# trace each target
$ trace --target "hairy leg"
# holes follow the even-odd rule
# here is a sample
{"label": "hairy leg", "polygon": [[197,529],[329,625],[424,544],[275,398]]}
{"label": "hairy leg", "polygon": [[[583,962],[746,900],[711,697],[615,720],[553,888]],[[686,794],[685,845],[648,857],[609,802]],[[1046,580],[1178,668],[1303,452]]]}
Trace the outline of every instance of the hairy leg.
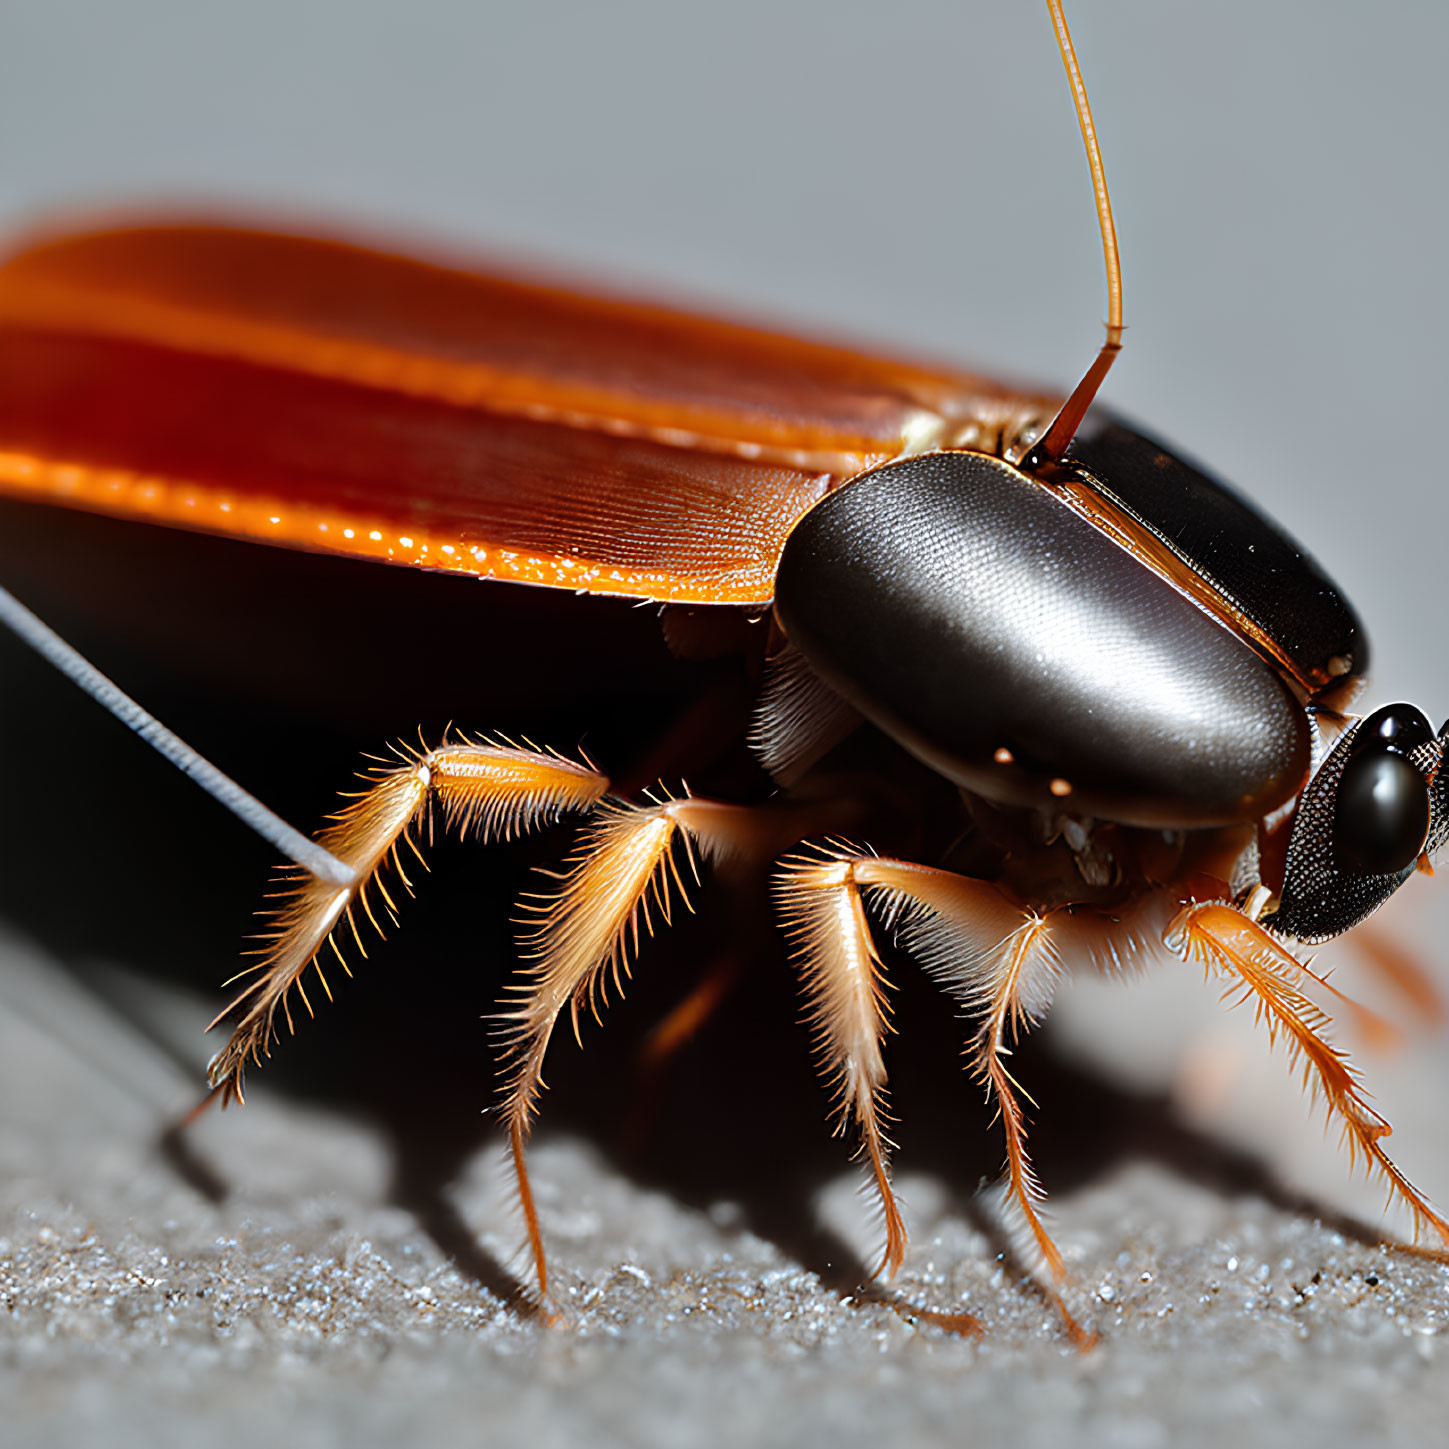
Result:
{"label": "hairy leg", "polygon": [[[1025,1223],[1030,1249],[1058,1282],[1064,1275],[1062,1260],[1040,1217],[1041,1190],[1029,1163],[1019,1087],[1005,1066],[1012,1039],[1045,1011],[1061,969],[1052,935],[1052,921],[1015,903],[994,885],[933,868],[873,856],[834,844],[822,853],[785,860],[777,889],[800,956],[822,1064],[835,1083],[842,1128],[853,1121],[860,1133],[886,1221],[886,1247],[878,1272],[895,1273],[905,1256],[905,1232],[890,1183],[888,1144],[882,1126],[886,1077],[880,1045],[888,1025],[880,966],[866,914],[867,906],[893,926],[903,947],[981,1024],[970,1048],[975,1067],[996,1104],[1006,1137],[1007,1198]],[[1084,1347],[1094,1339],[1077,1325],[1054,1288],[1045,1289],[1074,1340]]]}
{"label": "hairy leg", "polygon": [[1266,1025],[1271,1041],[1285,1043],[1291,1062],[1300,1067],[1305,1084],[1324,1099],[1331,1116],[1339,1121],[1351,1158],[1384,1180],[1392,1200],[1401,1201],[1412,1215],[1414,1243],[1428,1237],[1449,1248],[1449,1225],[1390,1159],[1382,1144],[1391,1131],[1389,1123],[1369,1105],[1359,1074],[1345,1053],[1328,1041],[1328,1018],[1304,991],[1308,982],[1326,985],[1264,928],[1226,901],[1205,901],[1184,906],[1169,925],[1165,938],[1168,947],[1228,982],[1225,998],[1233,1004],[1252,1001],[1257,1018]]}
{"label": "hairy leg", "polygon": [[547,1295],[547,1265],[525,1160],[525,1147],[543,1085],[542,1064],[559,1015],[566,1007],[577,1040],[581,1009],[597,1018],[611,988],[620,995],[642,935],[652,933],[656,917],[668,924],[674,899],[687,902],[685,880],[674,850],[681,836],[688,855],[688,872],[697,877],[697,857],[719,861],[734,856],[750,857],[776,838],[756,809],[691,798],[663,798],[644,805],[607,804],[591,821],[577,850],[558,877],[558,889],[524,902],[536,921],[523,943],[532,959],[523,981],[510,991],[511,1001],[501,1020],[509,1073],[502,1106],[539,1292]]}
{"label": "hairy leg", "polygon": [[232,1036],[209,1066],[213,1097],[242,1101],[244,1068],[269,1054],[279,1013],[291,1028],[290,994],[295,990],[309,1013],[313,1010],[302,979],[312,967],[329,999],[332,994],[318,957],[329,945],[342,969],[351,973],[335,936],[344,923],[359,953],[366,957],[357,911],[381,934],[378,905],[389,921],[396,922],[397,908],[383,875],[390,868],[410,893],[411,888],[398,848],[403,843],[422,861],[416,836],[424,825],[431,836],[432,808],[438,807],[445,828],[487,840],[506,840],[572,813],[591,809],[608,790],[609,780],[589,764],[495,740],[458,738],[433,749],[398,749],[398,764],[382,766],[363,776],[365,788],[355,793],[318,836],[319,843],[357,872],[354,883],[340,886],[299,869],[285,874],[257,962],[239,975],[252,978],[211,1026],[233,1016]]}

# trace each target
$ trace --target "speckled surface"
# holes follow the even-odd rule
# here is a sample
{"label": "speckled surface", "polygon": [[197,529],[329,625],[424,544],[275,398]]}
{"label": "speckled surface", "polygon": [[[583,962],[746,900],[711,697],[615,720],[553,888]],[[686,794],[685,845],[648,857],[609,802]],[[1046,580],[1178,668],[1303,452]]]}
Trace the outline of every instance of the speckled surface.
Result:
{"label": "speckled surface", "polygon": [[[1432,1442],[1449,1408],[1443,1332],[1449,1320],[1449,1270],[1372,1244],[1370,1230],[1341,1230],[1251,1195],[1195,1184],[1161,1163],[1124,1161],[1053,1203],[1075,1310],[1103,1336],[1091,1354],[1071,1349],[1041,1298],[1001,1265],[994,1245],[939,1178],[902,1170],[914,1251],[895,1291],[904,1311],[858,1299],[750,1229],[740,1206],[725,1199],[697,1208],[634,1181],[585,1140],[544,1137],[533,1165],[566,1328],[540,1326],[503,1302],[506,1268],[492,1287],[448,1258],[414,1212],[395,1205],[386,1140],[364,1124],[255,1089],[248,1109],[199,1124],[192,1145],[220,1181],[210,1200],[158,1150],[158,1125],[194,1093],[176,1062],[20,938],[6,937],[0,963],[0,1392],[7,1444],[255,1443],[273,1433],[299,1444],[455,1443],[608,1445],[962,1443],[963,1427],[991,1442],[1135,1445],[1312,1440],[1320,1444]],[[484,1141],[445,1191],[460,1219],[498,1265],[517,1260],[518,1237],[496,1144]],[[869,1253],[873,1231],[846,1169],[801,1206],[860,1256]],[[152,987],[146,1010],[180,1041],[203,1022],[203,1002]],[[972,1312],[986,1329],[980,1340],[945,1333],[909,1308]]]}

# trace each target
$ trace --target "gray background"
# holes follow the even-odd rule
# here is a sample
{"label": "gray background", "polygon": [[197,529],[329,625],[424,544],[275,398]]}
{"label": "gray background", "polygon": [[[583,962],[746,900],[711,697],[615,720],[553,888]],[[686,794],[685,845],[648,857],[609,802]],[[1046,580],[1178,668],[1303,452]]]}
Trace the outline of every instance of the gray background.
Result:
{"label": "gray background", "polygon": [[[117,1403],[149,1426],[180,1423],[221,1443],[281,1415],[321,1443],[413,1422],[543,1442],[572,1431],[669,1442],[832,1433],[843,1443],[908,1425],[919,1443],[956,1438],[965,1412],[985,1428],[1074,1426],[1104,1442],[1156,1442],[1167,1430],[1226,1425],[1246,1439],[1300,1415],[1329,1439],[1378,1430],[1414,1439],[1445,1402],[1432,1351],[1445,1294],[1430,1269],[1398,1267],[1400,1300],[1380,1301],[1361,1286],[1378,1255],[1274,1209],[1188,1188],[1165,1168],[1127,1169],[1057,1206],[1082,1279],[1140,1285],[1095,1368],[1061,1355],[1039,1308],[991,1286],[989,1251],[943,1208],[936,1239],[961,1262],[932,1291],[1008,1295],[980,1351],[847,1310],[779,1254],[609,1176],[581,1145],[557,1142],[539,1164],[589,1224],[554,1213],[555,1256],[595,1298],[570,1346],[504,1322],[399,1211],[384,1206],[386,1172],[365,1129],[272,1104],[206,1129],[208,1146],[249,1192],[207,1208],[156,1164],[146,1136],[190,1091],[100,1007],[90,1017],[23,940],[6,955],[7,1060],[29,1064],[0,1097],[9,1182],[0,1269],[15,1330],[6,1352],[31,1436],[108,1432]],[[0,226],[7,232],[60,211],[195,202],[517,257],[702,305],[957,358],[1007,375],[1071,382],[1099,342],[1102,287],[1088,181],[1043,8],[1034,3],[463,5],[0,2]],[[1130,334],[1108,398],[1233,479],[1295,529],[1362,608],[1377,651],[1375,699],[1410,698],[1440,718],[1449,706],[1439,629],[1446,505],[1441,428],[1449,306],[1443,261],[1449,9],[1438,3],[1116,2],[1071,8],[1117,204]],[[1053,1025],[1064,1050],[1087,1053],[1239,1146],[1270,1155],[1285,1180],[1376,1223],[1376,1192],[1356,1190],[1245,1021],[1217,1017],[1213,991],[1179,982],[1075,994]],[[1449,1148],[1436,1109],[1446,1082],[1431,1042],[1370,1063],[1403,1163],[1449,1201]],[[1228,1315],[1186,1312],[1216,1278],[1306,1255],[1332,1268],[1308,1335],[1288,1288]],[[467,1219],[508,1246],[482,1166],[459,1190]],[[198,1283],[245,1300],[246,1348],[217,1330]],[[320,1263],[352,1284],[333,1330],[314,1330]],[[1443,960],[1435,907],[1409,904],[1399,928]],[[202,981],[194,997],[157,999],[186,1040],[211,999]],[[156,1288],[173,1239],[187,1264],[180,1289]],[[1179,1329],[1162,1328],[1158,1291],[1176,1297]],[[912,1196],[929,1224],[934,1188],[921,1178]],[[679,1328],[683,1293],[709,1327]],[[720,1310],[725,1286],[758,1309]],[[455,1306],[426,1309],[426,1285]]]}
{"label": "gray background", "polygon": [[[671,296],[959,358],[1013,376],[1070,381],[1100,340],[1101,272],[1086,172],[1043,6],[1028,0],[891,4],[653,4],[93,3],[5,0],[0,19],[0,221],[8,229],[55,209],[201,201],[509,253]],[[1439,4],[1113,2],[1075,7],[1080,53],[1096,104],[1123,245],[1129,345],[1111,381],[1111,401],[1216,466],[1289,522],[1348,587],[1373,628],[1383,691],[1438,701],[1424,646],[1445,502],[1431,429],[1445,391],[1445,99],[1441,73],[1449,16]]]}

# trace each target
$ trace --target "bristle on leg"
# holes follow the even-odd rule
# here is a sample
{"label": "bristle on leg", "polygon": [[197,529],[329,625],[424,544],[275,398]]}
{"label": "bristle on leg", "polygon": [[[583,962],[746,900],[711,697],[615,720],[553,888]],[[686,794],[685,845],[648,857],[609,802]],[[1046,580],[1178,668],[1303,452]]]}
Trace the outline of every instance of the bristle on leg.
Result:
{"label": "bristle on leg", "polygon": [[1020,1089],[1006,1069],[1003,1060],[1016,1036],[1045,1014],[1062,969],[1047,919],[1012,902],[991,884],[941,870],[893,860],[875,860],[862,864],[861,882],[894,918],[902,946],[957,1000],[968,1015],[983,1018],[971,1051],[978,1075],[994,1099],[1007,1141],[1006,1186],[1009,1201],[1022,1216],[1033,1248],[1056,1283],[1065,1276],[1061,1256],[1042,1223],[1039,1210],[1044,1195],[1026,1153],[1024,1116],[1016,1097]]}
{"label": "bristle on leg", "polygon": [[[1024,1117],[1017,1100],[1018,1088],[1005,1068],[1006,1040],[1045,1012],[1061,970],[1049,919],[1028,911],[988,883],[904,861],[881,858],[834,843],[819,854],[787,858],[776,889],[801,960],[822,1062],[836,1082],[842,1126],[854,1116],[873,1168],[886,1219],[887,1245],[879,1271],[894,1272],[904,1258],[905,1234],[891,1188],[879,1110],[886,1080],[880,1046],[887,1026],[879,961],[870,933],[864,905],[890,923],[904,947],[974,1016],[985,1017],[970,1052],[997,1105],[1008,1143],[1005,1195],[1026,1226],[1024,1262],[1040,1257],[1056,1283],[1064,1276],[1061,1256],[1044,1227],[1039,1211],[1042,1194],[1026,1153]],[[1084,1350],[1097,1340],[1071,1316],[1055,1285],[1037,1284],[1060,1314],[1069,1336]]]}
{"label": "bristle on leg", "polygon": [[890,1179],[889,1156],[892,1146],[884,1131],[887,1077],[881,1047],[889,1022],[883,971],[864,910],[857,872],[867,861],[847,849],[819,854],[785,858],[775,889],[788,936],[802,969],[802,980],[821,1067],[834,1090],[838,1134],[854,1123],[868,1161],[884,1221],[886,1240],[882,1257],[871,1276],[895,1276],[904,1260],[908,1239]]}
{"label": "bristle on leg", "polygon": [[400,764],[364,774],[365,786],[333,817],[317,839],[329,852],[357,870],[357,884],[342,888],[296,870],[286,873],[258,961],[240,975],[255,977],[210,1025],[235,1017],[231,1039],[210,1063],[209,1079],[224,1105],[243,1098],[243,1071],[248,1063],[261,1064],[275,1038],[278,1011],[291,1029],[290,995],[294,988],[310,1015],[312,1007],[301,980],[312,966],[330,1000],[331,992],[317,954],[329,945],[344,971],[349,970],[335,934],[344,921],[360,954],[366,954],[355,912],[358,906],[380,937],[385,929],[374,906],[380,904],[387,921],[396,923],[396,905],[381,876],[389,865],[407,890],[412,891],[397,848],[404,841],[421,862],[415,831],[433,802],[440,807],[445,827],[484,840],[505,840],[596,804],[608,790],[608,779],[589,766],[559,756],[494,741],[460,739],[431,750],[398,749]]}
{"label": "bristle on leg", "polygon": [[524,902],[536,921],[523,940],[532,961],[523,982],[510,990],[511,1003],[501,1016],[501,1034],[506,1045],[508,1078],[501,1111],[508,1130],[517,1185],[540,1295],[548,1295],[547,1265],[525,1159],[525,1146],[543,1087],[542,1064],[559,1014],[568,1006],[575,1038],[579,1040],[581,1008],[598,1020],[611,988],[620,996],[643,934],[652,934],[656,915],[668,925],[675,898],[688,905],[684,879],[674,852],[676,837],[682,835],[689,850],[689,871],[696,876],[695,853],[714,858],[749,848],[751,810],[687,797],[640,806],[610,803],[595,817],[562,874],[559,890]]}
{"label": "bristle on leg", "polygon": [[1391,1198],[1404,1204],[1412,1215],[1414,1243],[1418,1245],[1426,1234],[1438,1239],[1437,1256],[1449,1245],[1449,1225],[1382,1149],[1382,1140],[1391,1133],[1390,1124],[1368,1104],[1360,1077],[1345,1053],[1327,1041],[1328,1018],[1298,985],[1309,974],[1276,937],[1227,902],[1194,902],[1180,910],[1164,937],[1169,948],[1229,982],[1226,998],[1234,1004],[1251,999],[1257,1019],[1265,1023],[1271,1042],[1284,1041],[1291,1061],[1300,1066],[1305,1085],[1322,1096],[1331,1115],[1340,1121],[1351,1159],[1383,1177]]}

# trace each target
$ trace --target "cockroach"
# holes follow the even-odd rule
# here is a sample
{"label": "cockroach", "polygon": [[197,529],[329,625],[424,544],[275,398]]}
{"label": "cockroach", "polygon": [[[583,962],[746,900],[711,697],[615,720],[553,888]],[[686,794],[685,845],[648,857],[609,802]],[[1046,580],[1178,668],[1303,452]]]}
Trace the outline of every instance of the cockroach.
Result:
{"label": "cockroach", "polygon": [[[397,886],[434,826],[497,842],[576,816],[583,827],[565,867],[523,905],[525,963],[500,1015],[508,1071],[502,1106],[540,1299],[549,1295],[545,1253],[524,1160],[546,1051],[560,1014],[597,1013],[653,930],[710,867],[768,874],[842,1125],[856,1131],[886,1228],[878,1274],[899,1270],[907,1251],[883,1126],[886,939],[916,961],[973,1022],[967,1053],[1005,1129],[1005,1200],[1071,1334],[1087,1341],[1058,1295],[1064,1263],[1044,1224],[1010,1052],[1072,966],[1114,973],[1161,955],[1201,966],[1257,1011],[1341,1126],[1350,1149],[1412,1214],[1415,1241],[1449,1246],[1448,1223],[1384,1153],[1387,1130],[1329,1029],[1309,949],[1363,922],[1442,846],[1449,831],[1446,733],[1408,703],[1352,714],[1369,662],[1363,626],[1341,591],[1281,528],[1215,478],[1093,402],[1122,340],[1121,284],[1105,177],[1060,0],[1047,0],[1091,163],[1109,284],[1107,342],[1070,398],[505,276],[476,275],[337,241],[174,221],[38,239],[0,266],[0,494],[298,550],[662,605],[670,642],[684,652],[732,647],[764,662],[749,742],[770,786],[741,801],[660,786],[629,795],[588,755],[460,729],[378,764],[313,842],[299,835],[178,741],[13,601],[8,621],[292,857],[264,950],[222,1015],[232,1035],[210,1064],[211,1097],[235,1102],[309,984],[397,915]],[[709,975],[687,1009],[702,1009],[720,985]]]}

